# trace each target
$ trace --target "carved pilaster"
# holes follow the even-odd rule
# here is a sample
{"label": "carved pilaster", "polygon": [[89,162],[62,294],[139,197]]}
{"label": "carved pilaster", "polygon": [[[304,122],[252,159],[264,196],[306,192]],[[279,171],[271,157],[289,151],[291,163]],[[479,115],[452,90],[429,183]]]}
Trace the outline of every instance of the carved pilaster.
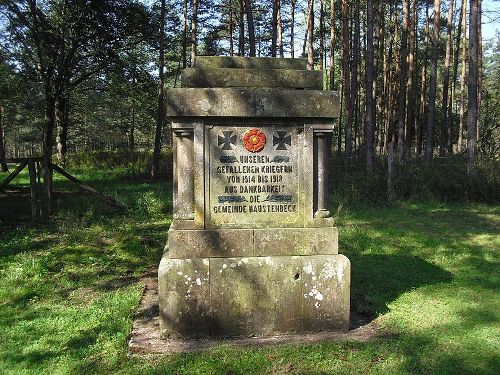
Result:
{"label": "carved pilaster", "polygon": [[173,128],[174,138],[174,219],[187,220],[193,220],[195,207],[194,192],[194,129],[191,127]]}
{"label": "carved pilaster", "polygon": [[315,218],[325,218],[330,217],[330,213],[328,210],[328,176],[329,178],[328,162],[329,154],[328,139],[332,132],[322,131],[314,131],[315,143],[315,150],[316,170],[315,193],[317,205],[314,215]]}

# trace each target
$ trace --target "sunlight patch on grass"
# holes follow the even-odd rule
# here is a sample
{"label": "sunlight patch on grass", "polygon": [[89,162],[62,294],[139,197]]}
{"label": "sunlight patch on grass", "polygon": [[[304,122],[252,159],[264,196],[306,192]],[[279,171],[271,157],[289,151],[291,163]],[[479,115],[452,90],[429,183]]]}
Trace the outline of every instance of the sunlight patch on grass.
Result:
{"label": "sunlight patch on grass", "polygon": [[[352,208],[342,207],[336,218],[340,232],[340,250],[352,261],[351,308],[353,314],[375,319],[383,327],[384,336],[366,343],[344,341],[265,348],[234,349],[223,345],[211,351],[148,359],[128,358],[126,354],[127,338],[132,326],[132,316],[139,302],[142,290],[138,280],[146,272],[156,272],[166,240],[172,209],[170,184],[127,181],[118,174],[80,170],[76,175],[99,190],[115,196],[129,207],[125,212],[116,212],[90,196],[78,193],[62,194],[57,198],[56,216],[47,226],[26,224],[0,233],[0,369],[3,374],[71,373],[120,374],[323,374],[486,373],[495,374],[500,366],[500,316],[499,235],[500,211],[499,207],[473,204],[405,203],[395,206]],[[57,178],[55,186],[58,191],[76,191],[71,184]]]}

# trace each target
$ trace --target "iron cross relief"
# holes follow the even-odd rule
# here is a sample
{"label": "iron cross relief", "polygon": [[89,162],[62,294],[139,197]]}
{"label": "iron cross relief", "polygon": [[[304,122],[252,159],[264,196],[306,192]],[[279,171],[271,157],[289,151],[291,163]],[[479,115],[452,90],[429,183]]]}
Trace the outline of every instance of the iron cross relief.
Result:
{"label": "iron cross relief", "polygon": [[232,131],[224,131],[222,132],[223,136],[219,135],[218,136],[218,146],[222,146],[222,150],[232,150],[232,149],[231,145],[235,145],[236,143],[236,135],[234,135]]}
{"label": "iron cross relief", "polygon": [[291,146],[291,135],[287,134],[289,133],[285,131],[277,131],[277,135],[273,135],[273,146],[278,145],[277,150],[287,150],[287,149],[286,145]]}

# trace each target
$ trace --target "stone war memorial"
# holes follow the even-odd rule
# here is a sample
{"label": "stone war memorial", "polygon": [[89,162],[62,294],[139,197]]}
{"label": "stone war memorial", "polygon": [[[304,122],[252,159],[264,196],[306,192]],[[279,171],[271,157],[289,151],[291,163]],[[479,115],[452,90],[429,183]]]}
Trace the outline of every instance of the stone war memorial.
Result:
{"label": "stone war memorial", "polygon": [[172,122],[174,149],[174,204],[173,221],[168,233],[168,245],[160,264],[158,274],[161,338],[168,339],[211,337],[248,337],[324,331],[347,331],[349,326],[350,302],[350,261],[338,252],[338,231],[328,210],[329,153],[334,119],[339,116],[339,99],[336,93],[322,90],[322,71],[307,71],[305,59],[248,58],[240,57],[198,57],[193,67],[182,71],[182,87],[167,90],[167,118]]}

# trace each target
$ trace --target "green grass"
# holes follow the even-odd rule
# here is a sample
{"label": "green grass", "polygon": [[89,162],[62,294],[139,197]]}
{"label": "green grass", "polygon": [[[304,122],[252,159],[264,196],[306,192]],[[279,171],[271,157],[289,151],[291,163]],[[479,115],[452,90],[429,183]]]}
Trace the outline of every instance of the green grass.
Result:
{"label": "green grass", "polygon": [[[375,319],[384,332],[383,336],[365,343],[346,341],[328,342],[312,345],[291,345],[272,348],[233,349],[221,346],[208,352],[143,359],[126,357],[126,347],[134,312],[139,302],[142,290],[137,280],[143,274],[157,270],[171,217],[171,187],[167,182],[149,183],[125,180],[121,171],[73,171],[76,175],[97,189],[113,196],[129,206],[127,212],[116,212],[88,195],[76,193],[70,183],[56,177],[56,215],[48,225],[29,223],[0,227],[0,374],[13,374],[147,373],[156,374],[260,374],[445,373],[497,373],[500,365],[499,283],[500,207],[475,204],[404,203],[392,207],[384,206],[344,209],[337,213],[341,249],[352,261],[352,313]],[[27,204],[0,197],[0,217],[29,216]],[[24,174],[15,182],[28,183]]]}

